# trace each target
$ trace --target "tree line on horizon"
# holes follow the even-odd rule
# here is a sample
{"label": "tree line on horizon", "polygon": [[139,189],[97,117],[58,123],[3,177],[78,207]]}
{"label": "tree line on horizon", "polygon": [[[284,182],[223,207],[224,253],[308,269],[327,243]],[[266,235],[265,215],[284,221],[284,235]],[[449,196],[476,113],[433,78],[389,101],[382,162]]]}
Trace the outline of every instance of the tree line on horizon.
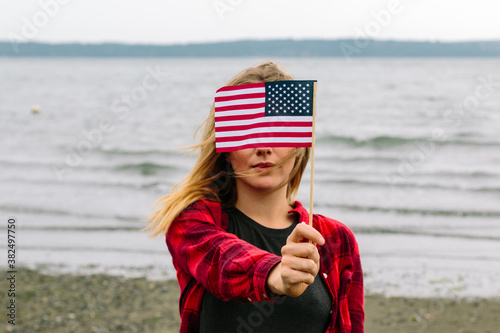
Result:
{"label": "tree line on horizon", "polygon": [[167,45],[110,43],[93,44],[75,43],[66,43],[56,44],[33,42],[19,43],[15,41],[0,41],[0,56],[7,57],[345,57],[349,58],[358,57],[500,57],[500,41],[442,42],[380,40],[366,39],[341,39],[337,40],[247,40],[227,42]]}

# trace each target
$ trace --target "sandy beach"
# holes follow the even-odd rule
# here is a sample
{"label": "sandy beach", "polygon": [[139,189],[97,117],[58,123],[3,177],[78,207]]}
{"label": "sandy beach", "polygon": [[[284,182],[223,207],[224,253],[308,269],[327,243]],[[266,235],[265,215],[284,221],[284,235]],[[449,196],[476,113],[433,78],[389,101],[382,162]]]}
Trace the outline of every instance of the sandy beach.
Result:
{"label": "sandy beach", "polygon": [[[0,326],[3,332],[156,332],[165,333],[178,331],[179,324],[178,305],[179,288],[176,281],[151,281],[144,278],[127,278],[105,275],[45,275],[36,270],[23,269],[16,273],[16,326],[8,324],[5,315]],[[500,300],[484,299],[467,300],[461,299],[444,299],[390,298],[374,295],[366,295],[366,332],[374,333],[383,332],[465,332],[500,333]],[[8,279],[2,279],[0,286],[1,291],[0,302],[4,308],[10,301],[10,297],[4,291],[8,290]]]}

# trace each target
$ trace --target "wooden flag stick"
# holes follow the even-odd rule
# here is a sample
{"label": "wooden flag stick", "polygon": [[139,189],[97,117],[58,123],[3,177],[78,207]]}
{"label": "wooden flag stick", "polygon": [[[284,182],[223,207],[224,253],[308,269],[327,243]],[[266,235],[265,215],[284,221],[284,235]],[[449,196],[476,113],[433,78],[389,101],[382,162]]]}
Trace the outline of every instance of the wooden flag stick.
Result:
{"label": "wooden flag stick", "polygon": [[313,108],[312,113],[313,111],[312,118],[312,133],[311,156],[311,166],[310,189],[310,195],[309,216],[309,225],[312,226],[313,224],[313,195],[314,173],[314,161],[315,139],[315,129],[316,107],[316,96],[317,82],[314,82],[313,87],[314,87],[313,92]]}

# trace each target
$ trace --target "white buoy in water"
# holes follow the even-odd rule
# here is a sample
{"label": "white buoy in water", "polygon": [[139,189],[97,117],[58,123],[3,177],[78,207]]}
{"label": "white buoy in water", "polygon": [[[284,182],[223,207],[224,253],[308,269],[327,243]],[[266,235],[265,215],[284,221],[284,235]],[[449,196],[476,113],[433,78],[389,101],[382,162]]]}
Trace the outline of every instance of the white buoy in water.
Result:
{"label": "white buoy in water", "polygon": [[38,114],[40,111],[40,106],[38,105],[34,105],[31,110],[33,114]]}

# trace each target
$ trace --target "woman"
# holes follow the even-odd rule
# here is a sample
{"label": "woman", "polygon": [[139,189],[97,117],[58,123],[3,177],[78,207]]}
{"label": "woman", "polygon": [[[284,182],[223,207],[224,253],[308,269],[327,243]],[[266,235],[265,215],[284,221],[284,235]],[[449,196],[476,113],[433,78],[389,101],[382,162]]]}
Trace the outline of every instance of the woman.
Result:
{"label": "woman", "polygon": [[[215,144],[214,105],[204,125],[204,139],[194,147],[200,148],[200,155],[190,174],[173,188],[172,193],[156,201],[160,206],[153,216],[149,228],[154,235],[165,234],[181,290],[180,304],[181,332],[363,332],[364,308],[362,273],[357,243],[351,231],[338,221],[319,215],[313,216],[313,227],[308,225],[308,213],[299,201],[295,201],[300,181],[309,157],[309,148],[271,147],[245,149],[227,153],[216,153]],[[236,76],[226,85],[292,80],[291,76],[274,63],[264,63],[254,68],[249,68]]]}

